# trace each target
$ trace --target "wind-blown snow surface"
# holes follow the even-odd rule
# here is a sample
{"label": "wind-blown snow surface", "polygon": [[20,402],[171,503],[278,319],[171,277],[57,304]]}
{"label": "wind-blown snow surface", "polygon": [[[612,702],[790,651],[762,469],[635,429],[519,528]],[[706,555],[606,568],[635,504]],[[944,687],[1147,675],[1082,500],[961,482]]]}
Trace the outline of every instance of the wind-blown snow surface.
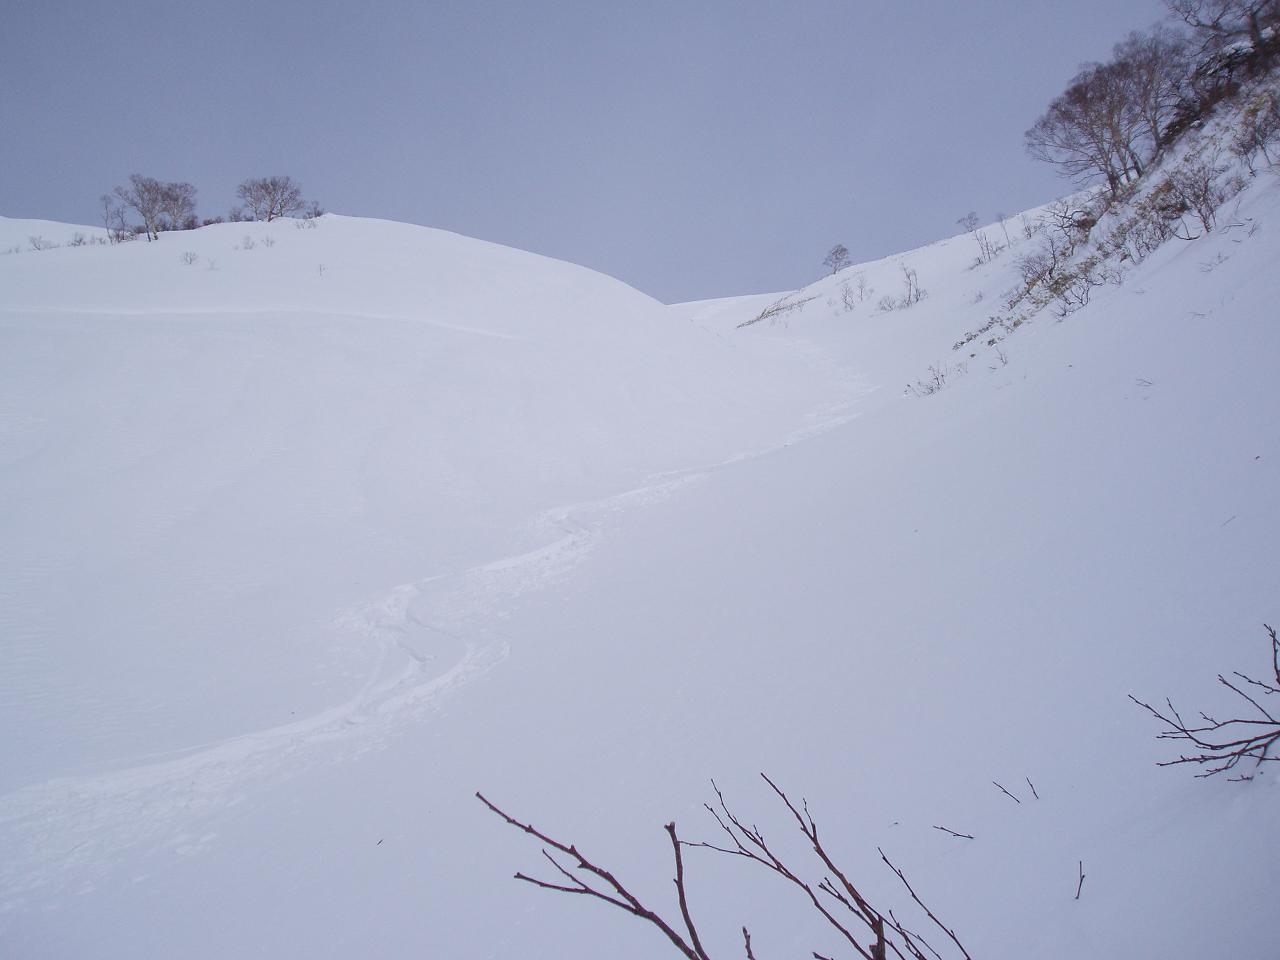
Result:
{"label": "wind-blown snow surface", "polygon": [[[961,237],[819,282],[802,309],[739,330],[770,298],[668,307],[587,270],[423,228],[326,216],[317,226],[227,225],[120,247],[60,249],[0,258],[0,722],[8,733],[0,795],[0,944],[15,957],[235,956],[652,957],[670,949],[652,929],[579,898],[556,898],[508,879],[541,863],[537,850],[472,800],[474,789],[593,852],[654,901],[673,909],[662,822],[705,837],[711,775],[751,820],[782,838],[790,825],[753,776],[762,768],[809,799],[829,842],[873,893],[906,908],[874,850],[883,845],[978,957],[1273,956],[1280,798],[1268,773],[1249,784],[1203,781],[1153,765],[1170,754],[1126,692],[1216,709],[1215,673],[1266,668],[1264,621],[1279,618],[1280,430],[1275,387],[1280,191],[1262,179],[1242,197],[1239,228],[1164,250],[1061,324],[1043,316],[994,350],[950,351],[1011,284],[1013,252],[972,271],[973,238]],[[744,921],[762,958],[836,946],[794,922],[805,915],[786,890],[720,859],[688,855],[691,891],[712,955],[734,955]],[[930,295],[909,310],[880,314],[872,304],[899,286],[904,259]],[[931,362],[968,367],[933,397],[903,396]],[[841,289],[861,272],[875,293],[846,311]]]}

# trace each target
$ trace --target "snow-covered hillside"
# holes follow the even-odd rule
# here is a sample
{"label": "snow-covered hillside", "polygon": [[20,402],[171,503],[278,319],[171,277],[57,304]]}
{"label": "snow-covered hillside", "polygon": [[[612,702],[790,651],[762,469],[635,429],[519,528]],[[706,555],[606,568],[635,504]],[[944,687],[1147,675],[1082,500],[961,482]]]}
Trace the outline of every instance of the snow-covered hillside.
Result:
{"label": "snow-covered hillside", "polygon": [[[1168,244],[1061,322],[1046,311],[997,344],[952,345],[986,322],[1015,281],[1018,245],[979,267],[972,235],[840,272],[794,294],[668,306],[585,269],[424,228],[329,216],[316,223],[228,224],[121,246],[61,248],[0,258],[0,722],[9,735],[0,777],[0,944],[19,957],[234,956],[655,957],[670,949],[652,929],[598,905],[512,883],[514,870],[538,871],[538,848],[483,810],[474,791],[583,846],[665,909],[674,910],[663,822],[708,837],[712,776],[753,823],[782,838],[792,825],[754,777],[762,769],[808,800],[827,840],[869,891],[916,919],[875,850],[883,846],[977,957],[1273,956],[1279,822],[1274,774],[1237,784],[1154,766],[1172,754],[1126,693],[1216,710],[1218,671],[1265,672],[1264,621],[1280,620],[1280,411],[1273,368],[1280,351],[1280,181],[1264,174],[1240,194],[1231,224],[1192,243]],[[740,956],[744,921],[762,958],[834,948],[787,890],[716,855],[688,853],[689,888],[712,956]],[[906,266],[927,295],[896,310],[876,306],[905,295]]]}
{"label": "snow-covered hillside", "polygon": [[10,256],[28,252],[45,252],[56,247],[69,246],[80,246],[107,242],[107,231],[103,228],[69,224],[46,220],[10,218],[0,216],[0,255]]}

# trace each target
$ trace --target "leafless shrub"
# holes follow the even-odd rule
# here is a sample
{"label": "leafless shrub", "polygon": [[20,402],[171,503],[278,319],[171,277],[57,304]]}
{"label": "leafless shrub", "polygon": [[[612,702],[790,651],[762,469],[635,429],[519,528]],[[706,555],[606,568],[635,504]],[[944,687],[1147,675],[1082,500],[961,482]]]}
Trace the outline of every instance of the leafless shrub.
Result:
{"label": "leafless shrub", "polygon": [[[539,879],[518,871],[514,878],[544,889],[598,900],[653,925],[686,960],[711,960],[696,924],[685,881],[684,850],[694,849],[708,850],[758,865],[800,892],[822,921],[863,960],[886,960],[891,955],[903,960],[942,960],[942,954],[918,933],[901,924],[893,910],[883,910],[873,905],[826,850],[806,800],[796,803],[767,776],[761,776],[786,809],[816,857],[823,878],[815,884],[800,867],[787,862],[758,828],[746,822],[730,808],[721,790],[713,783],[717,803],[704,805],[720,829],[717,842],[691,842],[680,839],[675,822],[664,825],[672,853],[678,919],[668,919],[639,900],[613,872],[595,863],[577,848],[509,815],[478,792],[476,798],[505,822],[541,842],[543,856],[554,872],[552,880]],[[900,881],[917,908],[948,942],[938,941],[941,948],[969,960],[970,956],[952,928],[945,926],[919,896],[903,872],[880,850],[881,860]],[[750,932],[746,926],[742,927],[743,951],[748,960],[755,960]],[[813,951],[815,960],[830,960],[824,955]]]}
{"label": "leafless shrub", "polygon": [[1245,163],[1250,174],[1254,174],[1256,158],[1260,153],[1269,168],[1274,166],[1278,158],[1271,153],[1280,143],[1280,98],[1275,91],[1265,91],[1254,97],[1242,111],[1230,145],[1231,152]]}
{"label": "leafless shrub", "polygon": [[1095,254],[1073,264],[1070,269],[1058,275],[1047,287],[1047,291],[1054,299],[1057,316],[1063,317],[1088,304],[1093,290],[1109,282],[1120,283],[1120,275],[1101,254]]}
{"label": "leafless shrub", "polygon": [[743,328],[768,319],[771,323],[776,322],[778,318],[796,310],[803,310],[805,304],[815,299],[815,295],[792,301],[790,293],[768,306],[756,316],[737,325],[737,328]]}
{"label": "leafless shrub", "polygon": [[993,261],[1003,248],[990,238],[988,234],[984,230],[980,230],[975,233],[975,238],[979,248],[979,252],[978,263],[983,264]]}
{"label": "leafless shrub", "polygon": [[1274,680],[1259,680],[1239,672],[1233,672],[1230,679],[1219,673],[1218,682],[1252,707],[1256,715],[1220,720],[1202,711],[1189,725],[1167,697],[1163,709],[1156,708],[1130,694],[1128,698],[1164,724],[1157,739],[1181,741],[1190,745],[1187,752],[1172,760],[1158,762],[1159,766],[1189,764],[1203,768],[1197,777],[1207,777],[1232,771],[1244,761],[1252,761],[1253,773],[1241,773],[1227,779],[1251,780],[1263,763],[1280,760],[1273,752],[1280,742],[1280,720],[1263,706],[1268,696],[1280,694],[1280,642],[1275,629],[1263,624],[1271,643],[1272,660],[1271,667]]}
{"label": "leafless shrub", "polygon": [[270,248],[276,246],[276,241],[274,237],[268,235],[263,238],[263,246]]}
{"label": "leafless shrub", "polygon": [[1006,242],[1004,246],[1008,247],[1012,245],[1008,230],[1008,217],[1004,212],[999,212],[995,215],[1002,230]]}
{"label": "leafless shrub", "polygon": [[30,250],[38,252],[56,248],[60,245],[52,241],[47,240],[41,236],[37,235],[28,236],[28,243]]}
{"label": "leafless shrub", "polygon": [[199,260],[199,255],[192,251],[185,251],[181,256],[182,263],[189,266],[196,264]]}
{"label": "leafless shrub", "polygon": [[941,390],[951,381],[967,372],[967,363],[961,362],[952,367],[945,363],[937,363],[929,366],[927,376],[913,384],[908,384],[904,392],[910,396],[921,397],[933,395]]}
{"label": "leafless shrub", "polygon": [[1107,198],[1096,193],[1056,201],[1047,208],[1044,219],[1047,231],[1057,233],[1065,245],[1067,257],[1073,255],[1078,247],[1085,243],[1107,206]]}
{"label": "leafless shrub", "polygon": [[975,266],[987,263],[994,259],[1000,250],[998,243],[992,241],[985,231],[978,229],[980,221],[976,212],[971,212],[956,220],[957,224],[966,232],[973,234],[979,248],[979,255]]}
{"label": "leafless shrub", "polygon": [[1119,219],[1111,228],[1103,242],[1104,248],[1116,255],[1118,260],[1139,263],[1172,236],[1193,239],[1183,225],[1183,219],[1189,211],[1188,205],[1178,194],[1170,180],[1166,178],[1159,182],[1132,206],[1127,215]]}
{"label": "leafless shrub", "polygon": [[71,247],[80,247],[88,244],[88,240],[84,234],[77,231],[67,243],[66,246]]}
{"label": "leafless shrub", "polygon": [[247,250],[251,250],[255,249],[256,245],[252,237],[248,235],[245,235],[240,245],[240,249]]}
{"label": "leafless shrub", "polygon": [[112,194],[103,194],[100,198],[100,213],[104,227],[107,231],[108,239],[111,244],[122,242],[124,233],[128,231],[123,208]]}
{"label": "leafless shrub", "polygon": [[1216,224],[1217,210],[1228,197],[1228,192],[1221,179],[1226,169],[1221,163],[1217,151],[1207,151],[1202,149],[1187,156],[1167,177],[1170,193],[1196,216],[1204,232],[1210,232]]}
{"label": "leafless shrub", "polygon": [[902,295],[896,298],[888,295],[881,298],[877,305],[878,309],[883,312],[889,312],[908,308],[919,302],[927,296],[927,292],[920,285],[917,272],[905,263],[901,263],[900,268],[903,274],[903,281],[904,287]]}
{"label": "leafless shrub", "polygon": [[905,308],[918,303],[927,296],[927,292],[922,287],[919,282],[917,271],[904,263],[900,265],[904,280],[904,292],[900,300],[900,307]]}
{"label": "leafless shrub", "polygon": [[846,282],[842,285],[841,292],[841,296],[844,309],[848,311],[855,309],[858,303],[857,295],[853,287],[850,283]]}
{"label": "leafless shrub", "polygon": [[1074,253],[1076,241],[1066,234],[1057,232],[1051,233],[1046,232],[1041,242],[1036,248],[1020,257],[1015,263],[1022,281],[1019,295],[1010,301],[1009,306],[1013,307],[1024,297],[1034,292],[1038,286],[1050,284],[1065,267]]}

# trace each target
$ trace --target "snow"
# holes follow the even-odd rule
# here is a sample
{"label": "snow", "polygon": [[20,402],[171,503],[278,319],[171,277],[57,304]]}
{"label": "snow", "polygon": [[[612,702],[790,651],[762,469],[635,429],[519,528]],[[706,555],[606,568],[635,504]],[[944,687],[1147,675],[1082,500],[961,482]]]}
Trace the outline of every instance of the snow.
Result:
{"label": "snow", "polygon": [[[663,823],[708,838],[712,776],[746,817],[781,839],[791,825],[754,776],[761,769],[810,802],[830,845],[877,898],[908,907],[875,852],[882,845],[977,957],[1274,956],[1275,775],[1233,784],[1154,766],[1172,753],[1126,693],[1215,710],[1218,671],[1263,672],[1268,654],[1261,621],[1275,622],[1280,444],[1274,376],[1280,188],[1264,175],[1241,195],[1234,228],[1164,248],[1061,323],[1044,313],[995,348],[951,345],[984,322],[1013,283],[1015,249],[980,267],[971,235],[841,271],[787,298],[800,307],[748,324],[783,294],[666,306],[590,270],[431,229],[328,215],[316,224],[224,224],[147,243],[55,249],[0,258],[0,723],[9,733],[0,779],[0,942],[12,956],[653,957],[670,948],[634,918],[510,881],[541,863],[537,847],[480,808],[474,790],[595,855],[666,910],[673,907]],[[745,921],[759,956],[805,955],[824,944],[788,891],[727,861],[690,852],[690,890],[711,955],[736,955]],[[900,295],[906,263],[929,295],[908,309],[877,311],[880,297]],[[907,391],[934,364],[952,373],[931,397]],[[871,294],[846,310],[843,289],[862,275]]]}
{"label": "snow", "polygon": [[59,247],[77,242],[77,237],[82,238],[86,244],[106,241],[107,232],[104,228],[69,224],[46,220],[9,218],[0,216],[0,255],[14,255],[18,253],[31,253],[48,251],[33,249],[32,238],[40,241],[36,246],[51,244]]}

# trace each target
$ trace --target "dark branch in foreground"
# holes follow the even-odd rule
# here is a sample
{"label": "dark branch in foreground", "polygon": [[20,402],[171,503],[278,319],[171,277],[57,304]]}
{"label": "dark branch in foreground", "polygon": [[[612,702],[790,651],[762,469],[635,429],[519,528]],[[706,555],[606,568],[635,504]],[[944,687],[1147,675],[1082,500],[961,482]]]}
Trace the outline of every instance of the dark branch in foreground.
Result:
{"label": "dark branch in foreground", "polygon": [[[536,838],[544,845],[542,853],[560,878],[546,881],[517,872],[516,879],[550,891],[589,896],[640,918],[657,928],[681,955],[691,960],[710,960],[698,932],[687,895],[682,848],[702,848],[758,863],[801,891],[816,912],[862,960],[945,960],[921,935],[906,928],[891,911],[875,908],[830,856],[819,838],[818,826],[803,798],[798,804],[764,774],[760,775],[790,814],[821,865],[821,878],[816,884],[782,859],[757,827],[748,825],[730,808],[719,788],[712,782],[718,803],[704,805],[724,836],[719,843],[681,841],[673,821],[665,826],[672,848],[679,922],[667,920],[638,900],[617,877],[582,854],[576,846],[557,840],[508,814],[477,792],[477,799],[508,824]],[[880,850],[881,859],[899,879],[918,908],[955,946],[964,960],[972,960],[952,929],[944,925],[920,898],[902,871]],[[751,935],[745,926],[741,930],[746,960],[755,960]],[[814,950],[814,960],[833,960]]]}
{"label": "dark branch in foreground", "polygon": [[646,907],[608,871],[591,862],[572,845],[555,840],[529,824],[520,821],[506,813],[477,791],[476,796],[483,804],[509,824],[531,835],[572,862],[573,869],[588,876],[587,881],[579,878],[544,848],[543,855],[566,880],[567,884],[555,883],[536,879],[518,871],[514,878],[542,888],[564,893],[585,895],[600,900],[643,919],[658,928],[682,955],[692,960],[709,960],[699,943],[697,933],[688,919],[680,849],[674,823],[667,824],[665,828],[672,842],[676,863],[676,885],[690,940],[688,941],[660,916]]}
{"label": "dark branch in foreground", "polygon": [[[1264,706],[1261,697],[1280,693],[1280,641],[1274,628],[1264,624],[1272,646],[1272,671],[1276,682],[1258,680],[1235,671],[1230,679],[1220,673],[1216,680],[1253,708],[1257,715],[1218,720],[1201,711],[1198,722],[1187,723],[1168,697],[1162,710],[1129,694],[1129,699],[1155,717],[1164,725],[1157,738],[1185,741],[1192,747],[1175,759],[1158,762],[1160,766],[1191,764],[1203,767],[1196,777],[1207,777],[1233,770],[1241,761],[1252,760],[1255,771],[1262,763],[1280,760],[1272,751],[1280,741],[1280,720]],[[1251,773],[1228,778],[1236,780],[1252,780]],[[1251,695],[1250,688],[1261,692]]]}

